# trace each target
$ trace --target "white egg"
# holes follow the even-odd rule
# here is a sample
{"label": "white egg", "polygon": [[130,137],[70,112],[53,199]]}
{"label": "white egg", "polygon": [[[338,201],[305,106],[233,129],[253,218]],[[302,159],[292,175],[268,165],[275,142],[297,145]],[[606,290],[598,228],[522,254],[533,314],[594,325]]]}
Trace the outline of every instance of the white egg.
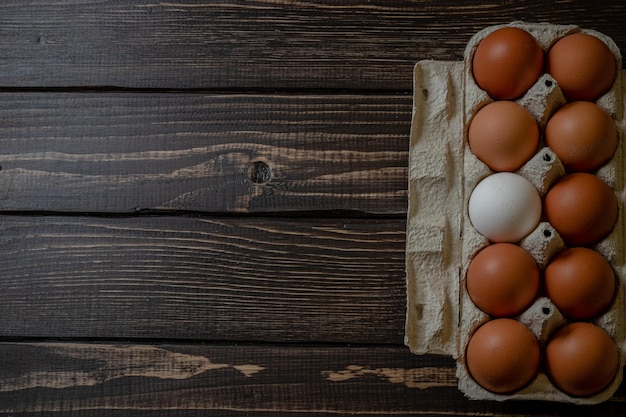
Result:
{"label": "white egg", "polygon": [[539,222],[542,210],[540,197],[535,187],[522,176],[508,172],[500,172],[488,176],[475,187],[469,199],[469,217],[473,227],[492,242],[507,242],[514,243],[519,241],[532,232]]}

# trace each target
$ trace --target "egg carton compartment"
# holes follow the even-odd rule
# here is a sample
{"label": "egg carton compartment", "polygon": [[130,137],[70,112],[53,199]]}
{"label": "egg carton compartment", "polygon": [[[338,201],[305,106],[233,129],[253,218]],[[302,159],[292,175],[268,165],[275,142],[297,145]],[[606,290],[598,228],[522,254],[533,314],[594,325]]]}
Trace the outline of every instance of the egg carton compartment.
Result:
{"label": "egg carton compartment", "polygon": [[[470,398],[495,400],[524,399],[548,400],[586,404],[598,403],[610,398],[621,382],[626,343],[624,335],[624,231],[623,136],[624,128],[621,54],[611,39],[600,33],[572,26],[514,22],[508,25],[493,26],[478,32],[467,44],[464,62],[422,61],[416,65],[414,75],[414,103],[409,162],[409,208],[407,220],[407,309],[405,342],[414,354],[437,353],[450,355],[457,359],[457,374],[460,389]],[[560,37],[579,32],[592,34],[607,44],[614,55],[618,72],[611,89],[595,102],[615,120],[618,133],[618,144],[613,159],[594,173],[612,187],[618,199],[618,221],[610,234],[592,247],[609,261],[618,278],[617,293],[611,307],[593,322],[608,332],[618,347],[620,361],[618,373],[612,383],[601,392],[589,397],[573,397],[563,393],[554,386],[541,367],[533,382],[513,394],[495,394],[479,386],[471,377],[465,365],[465,349],[470,338],[477,328],[491,318],[472,303],[465,286],[465,275],[474,256],[491,243],[473,228],[468,216],[467,204],[472,191],[479,182],[494,172],[471,152],[467,140],[468,123],[480,109],[494,100],[474,82],[470,63],[477,46],[487,35],[504,26],[520,27],[534,36],[545,53]],[[557,83],[550,74],[543,74],[517,102],[532,114],[542,132],[553,113],[567,102]],[[516,172],[531,182],[543,198],[550,187],[566,173],[557,155],[545,145],[541,136],[539,151]],[[534,303],[515,319],[525,324],[535,335],[542,346],[556,330],[568,322],[547,297],[540,293]],[[542,271],[554,255],[566,247],[563,240],[549,223],[542,220],[532,232],[518,244],[528,251]]]}
{"label": "egg carton compartment", "polygon": [[[547,399],[580,403],[596,403],[608,399],[617,388],[621,380],[621,361],[618,374],[612,384],[601,392],[590,397],[574,398],[563,393],[554,387],[541,368],[536,378],[525,388],[513,394],[505,395],[494,394],[480,387],[470,376],[465,363],[464,352],[468,342],[477,327],[489,318],[470,300],[465,289],[464,275],[473,257],[489,242],[473,228],[467,214],[467,210],[463,210],[464,222],[464,233],[473,236],[464,247],[460,291],[459,354],[457,372],[460,389],[473,399]],[[493,101],[486,93],[476,85],[471,69],[472,58],[478,44],[488,35],[504,25],[488,28],[476,34],[469,42],[465,52],[464,69],[464,144],[465,148],[464,159],[465,190],[463,204],[467,203],[470,194],[477,183],[492,172],[472,154],[467,143],[467,126],[481,107]],[[567,102],[556,81],[548,74],[543,74],[524,96],[516,101],[530,112],[542,130],[555,111]],[[518,173],[529,180],[543,196],[554,182],[566,174],[556,155],[547,148],[542,148]],[[579,32],[592,34],[608,45],[615,57],[616,64],[621,68],[621,54],[612,41],[598,32],[584,30],[574,26],[560,26],[514,22],[511,26],[526,30],[534,37],[545,52],[557,41],[564,36]],[[523,314],[519,317],[533,332],[543,346],[555,330],[566,323],[554,305],[546,306],[547,298],[541,298],[528,310],[539,314]],[[555,229],[548,228],[550,224],[540,223],[535,232],[531,233],[521,244],[535,259],[540,268],[544,268],[551,257],[565,247]],[[618,285],[618,294],[610,309],[594,322],[610,334],[622,352],[624,343],[622,331],[624,306],[621,289],[624,285]],[[620,218],[610,235],[595,245],[595,249],[605,257],[622,277],[623,259],[623,230]],[[621,75],[619,71],[611,89],[595,102],[610,114],[618,127],[622,121],[622,100]],[[613,158],[595,174],[619,193],[623,187],[617,183],[622,177],[622,147],[619,139],[619,146]]]}

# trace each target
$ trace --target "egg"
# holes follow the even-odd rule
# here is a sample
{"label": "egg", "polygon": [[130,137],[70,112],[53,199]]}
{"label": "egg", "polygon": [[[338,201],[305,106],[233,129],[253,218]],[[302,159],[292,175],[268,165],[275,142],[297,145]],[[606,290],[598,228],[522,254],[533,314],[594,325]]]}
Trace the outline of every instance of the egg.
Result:
{"label": "egg", "polygon": [[617,220],[618,212],[617,198],[611,188],[602,180],[593,174],[585,173],[573,173],[563,177],[551,187],[545,197],[544,206],[544,213],[546,218],[567,244],[571,246],[587,246],[595,243],[607,236],[613,228]]}
{"label": "egg", "polygon": [[554,257],[547,266],[544,273],[544,277],[546,294],[565,317],[576,320],[584,320],[593,318],[606,311],[612,302],[616,287],[614,271],[608,261],[600,254],[592,249],[581,247],[576,247],[563,250]]}
{"label": "egg", "polygon": [[468,131],[468,142],[472,153],[476,156],[494,171],[514,171],[518,169],[532,157],[536,151],[539,141],[539,128],[534,118],[527,109],[512,101],[495,101],[481,108],[472,119]]}
{"label": "egg", "polygon": [[576,397],[584,397],[593,395],[605,389],[614,379],[619,365],[617,347],[609,334],[601,328],[588,322],[574,322],[558,330],[548,342],[545,351],[545,366],[547,374],[555,386],[567,394]]}
{"label": "egg", "polygon": [[487,35],[478,45],[473,55],[472,62],[472,74],[478,86],[485,91],[493,98],[499,100],[512,100],[520,97],[537,81],[543,70],[544,56],[543,51],[533,36],[525,30],[514,27],[503,27]]}
{"label": "egg", "polygon": [[476,306],[493,317],[512,317],[524,311],[535,299],[539,290],[540,278],[538,266],[530,254],[520,247],[510,243],[497,243],[488,246],[481,250],[470,263],[466,278],[466,286],[470,297]]}
{"label": "egg", "polygon": [[545,129],[545,142],[558,156],[567,171],[572,172],[590,172],[596,170],[608,162],[614,154],[617,144],[617,131],[614,121],[608,113],[593,102],[578,101],[567,104],[556,111],[549,120]]}
{"label": "egg", "polygon": [[500,172],[491,175],[479,182],[470,195],[468,205],[468,213],[471,224],[475,229],[493,243],[506,242],[514,243],[519,241],[530,233],[537,225],[540,219],[542,210],[541,200],[535,187],[526,179],[520,175],[508,172]]}
{"label": "egg", "polygon": [[469,340],[466,350],[466,364],[471,377],[481,386],[490,392],[505,394],[517,391],[529,384],[537,373],[540,363],[540,350],[538,342],[533,333],[523,324],[515,320],[507,318],[501,318],[489,321],[480,326]]}
{"label": "egg", "polygon": [[613,83],[616,73],[616,60],[608,46],[595,36],[584,33],[576,33],[565,36],[557,41],[548,51],[546,61],[546,69],[554,78],[568,100],[573,101],[579,100],[594,101],[609,90]]}

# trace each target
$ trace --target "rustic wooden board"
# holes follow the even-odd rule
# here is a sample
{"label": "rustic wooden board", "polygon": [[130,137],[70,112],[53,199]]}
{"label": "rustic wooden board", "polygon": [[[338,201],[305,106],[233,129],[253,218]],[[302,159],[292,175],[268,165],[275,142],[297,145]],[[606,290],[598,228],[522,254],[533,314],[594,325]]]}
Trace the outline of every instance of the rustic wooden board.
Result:
{"label": "rustic wooden board", "polygon": [[232,95],[108,93],[4,93],[0,97],[0,210],[22,211],[35,210],[65,212],[132,212],[142,209],[186,210],[212,212],[259,212],[329,210],[351,210],[369,213],[406,213],[408,141],[411,112],[411,97],[407,95]]}
{"label": "rustic wooden board", "polygon": [[405,304],[404,262],[405,220],[218,218],[136,216],[125,218],[111,218],[4,215],[0,225],[0,335],[7,337],[90,338],[129,338],[256,341],[352,343],[403,343]]}
{"label": "rustic wooden board", "polygon": [[601,31],[613,38],[622,50],[626,50],[626,36],[621,20],[614,17],[626,15],[626,4],[620,0],[604,1],[599,8],[596,3],[581,0],[551,4],[538,0],[510,3],[495,2],[478,5],[452,1],[387,0],[351,1],[318,0],[305,2],[294,0],[227,0],[218,2],[199,0],[161,2],[152,0],[123,0],[39,1],[3,0],[0,16],[0,86],[21,87],[111,86],[137,88],[286,89],[333,89],[410,90],[412,66],[421,59],[458,60],[472,34],[486,26],[520,19],[561,24],[576,24]]}
{"label": "rustic wooden board", "polygon": [[275,417],[361,415],[428,416],[620,416],[626,396],[623,385],[609,402],[592,408],[549,403],[467,401],[457,388],[452,357],[411,355],[403,343],[405,308],[404,259],[408,150],[413,65],[421,59],[460,60],[469,37],[486,26],[518,20],[573,24],[605,33],[624,51],[626,3],[614,0],[599,4],[578,0],[552,4],[539,0],[466,4],[457,0],[227,0],[218,2],[205,0],[5,0],[0,16],[0,342],[0,415],[12,416],[116,417],[121,416],[236,416]]}
{"label": "rustic wooden board", "polygon": [[188,416],[233,416],[366,415],[429,416],[435,415],[498,416],[589,416],[619,415],[626,393],[623,388],[609,402],[590,408],[562,404],[517,402],[501,403],[467,400],[456,388],[455,365],[451,358],[431,355],[419,356],[412,355],[403,347],[284,346],[250,345],[110,344],[58,343],[0,343],[0,412],[15,415],[114,416],[131,415]]}

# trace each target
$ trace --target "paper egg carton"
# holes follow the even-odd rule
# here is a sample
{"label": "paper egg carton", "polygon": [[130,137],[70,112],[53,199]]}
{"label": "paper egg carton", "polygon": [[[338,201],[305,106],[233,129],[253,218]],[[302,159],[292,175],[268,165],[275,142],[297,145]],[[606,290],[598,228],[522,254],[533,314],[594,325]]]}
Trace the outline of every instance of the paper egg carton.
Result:
{"label": "paper egg carton", "polygon": [[[499,400],[518,399],[547,400],[585,404],[599,403],[611,397],[621,382],[626,349],[624,312],[625,308],[624,188],[623,146],[625,127],[623,104],[626,92],[622,86],[621,53],[612,40],[601,33],[574,26],[514,22],[510,24],[488,27],[473,36],[466,47],[463,62],[420,61],[414,69],[414,102],[409,161],[409,200],[406,255],[407,271],[407,308],[405,342],[414,354],[436,353],[450,355],[457,359],[457,374],[459,387],[469,398]],[[532,34],[545,52],[556,41],[569,33],[584,32],[594,35],[607,44],[615,56],[618,72],[612,88],[595,102],[615,120],[618,136],[618,145],[612,160],[594,174],[609,184],[616,193],[619,212],[617,223],[610,235],[593,247],[611,263],[618,279],[617,294],[609,310],[593,321],[611,335],[618,347],[620,363],[615,379],[604,391],[590,397],[572,397],[558,390],[551,382],[541,367],[537,376],[528,386],[512,394],[495,394],[484,389],[474,382],[466,368],[464,354],[467,343],[473,332],[490,318],[472,303],[465,286],[465,276],[471,259],[490,242],[473,228],[467,214],[468,199],[476,184],[493,172],[472,154],[467,143],[467,129],[470,120],[479,109],[493,100],[476,85],[471,73],[471,60],[476,47],[485,36],[503,26],[519,27]],[[551,115],[566,102],[556,81],[548,74],[543,74],[528,92],[516,101],[530,111],[542,130]],[[549,187],[565,173],[559,159],[548,147],[541,147],[532,159],[516,172],[529,180],[543,197]],[[548,298],[540,297],[516,319],[528,326],[538,339],[542,347],[555,330],[567,322]],[[530,253],[542,270],[553,255],[564,248],[564,243],[549,223],[542,223],[519,244]]]}

